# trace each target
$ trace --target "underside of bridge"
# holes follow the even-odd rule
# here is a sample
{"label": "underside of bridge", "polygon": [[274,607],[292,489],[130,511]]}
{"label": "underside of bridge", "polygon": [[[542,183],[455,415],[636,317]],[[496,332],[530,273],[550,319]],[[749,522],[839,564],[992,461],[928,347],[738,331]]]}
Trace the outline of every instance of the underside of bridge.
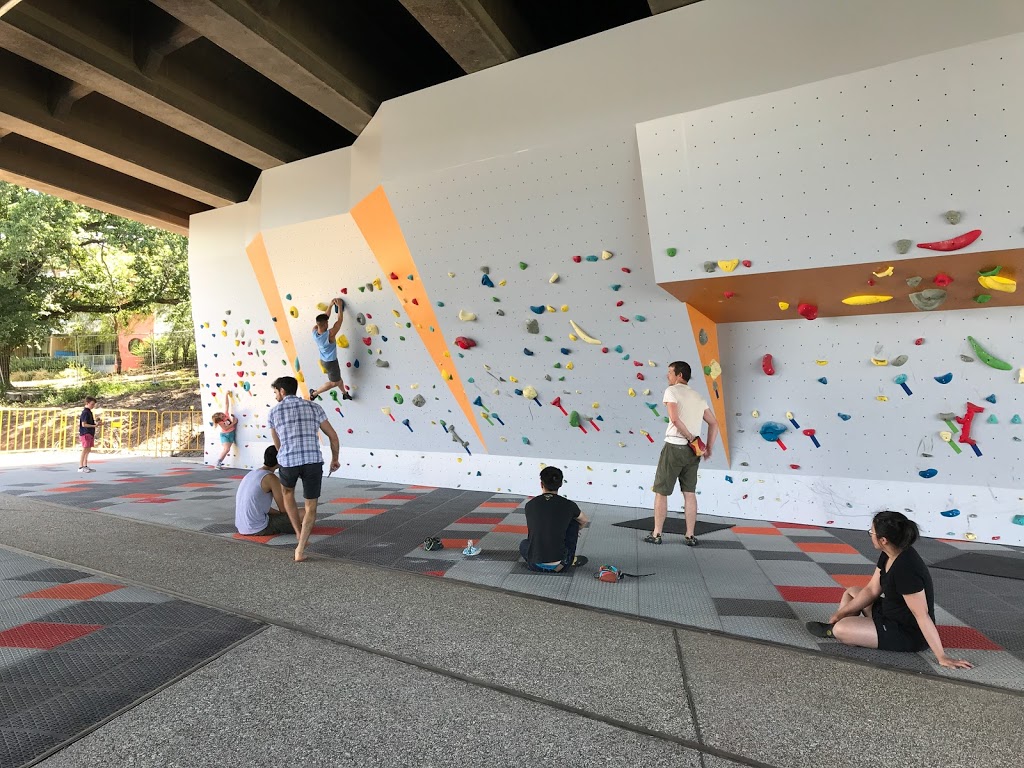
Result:
{"label": "underside of bridge", "polygon": [[383,101],[688,4],[696,0],[597,0],[585,4],[544,0],[41,0],[0,0],[0,178],[186,234],[191,214],[248,199],[260,171],[352,144]]}

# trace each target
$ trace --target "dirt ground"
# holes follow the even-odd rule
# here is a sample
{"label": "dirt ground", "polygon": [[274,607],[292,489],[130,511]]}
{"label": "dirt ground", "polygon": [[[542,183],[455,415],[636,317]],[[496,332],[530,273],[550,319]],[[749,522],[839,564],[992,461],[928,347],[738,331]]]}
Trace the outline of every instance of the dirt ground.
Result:
{"label": "dirt ground", "polygon": [[98,408],[104,410],[126,409],[137,410],[178,411],[186,411],[193,407],[197,410],[201,410],[201,399],[198,388],[189,388],[176,390],[163,390],[152,392],[139,392],[110,397],[101,398],[98,404]]}

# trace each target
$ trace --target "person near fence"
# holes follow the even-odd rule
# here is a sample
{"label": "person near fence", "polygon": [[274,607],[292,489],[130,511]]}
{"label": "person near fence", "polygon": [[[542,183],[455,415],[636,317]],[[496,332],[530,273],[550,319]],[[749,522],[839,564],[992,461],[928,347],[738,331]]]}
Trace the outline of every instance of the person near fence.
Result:
{"label": "person near fence", "polygon": [[97,403],[96,399],[90,396],[85,399],[84,407],[79,420],[79,440],[82,447],[78,472],[83,473],[91,473],[96,471],[88,465],[88,457],[95,443],[96,430],[102,423],[94,416],[93,409]]}
{"label": "person near fence", "polygon": [[213,422],[220,430],[220,437],[221,451],[216,463],[216,469],[224,469],[224,461],[236,442],[236,434],[238,419],[231,414],[232,392],[228,390],[225,394],[225,404],[226,412],[220,412],[214,413],[212,418]]}
{"label": "person near fence", "polygon": [[[275,447],[279,448],[280,476],[286,513],[300,534],[294,557],[297,562],[305,560],[305,549],[315,522],[323,475],[323,457],[319,440],[319,432],[323,432],[329,439],[332,456],[330,472],[340,469],[338,436],[320,404],[297,397],[298,383],[295,377],[285,376],[277,378],[271,385],[278,403],[269,413],[268,421]],[[304,514],[300,526],[295,499],[295,488],[299,479],[303,480]]]}
{"label": "person near fence", "polygon": [[352,396],[345,388],[338,359],[336,342],[338,332],[343,322],[344,310],[344,301],[340,298],[334,298],[328,308],[328,313],[335,309],[338,313],[338,317],[332,327],[328,328],[330,314],[322,313],[315,318],[316,324],[313,329],[313,336],[318,348],[321,365],[327,376],[328,382],[316,389],[309,389],[310,401],[335,387],[340,389],[343,399],[351,400]]}
{"label": "person near fence", "polygon": [[262,536],[297,533],[284,509],[283,487],[275,473],[278,468],[278,449],[274,446],[269,446],[265,449],[263,466],[246,474],[240,483],[236,493],[235,522],[236,528],[241,535]]}

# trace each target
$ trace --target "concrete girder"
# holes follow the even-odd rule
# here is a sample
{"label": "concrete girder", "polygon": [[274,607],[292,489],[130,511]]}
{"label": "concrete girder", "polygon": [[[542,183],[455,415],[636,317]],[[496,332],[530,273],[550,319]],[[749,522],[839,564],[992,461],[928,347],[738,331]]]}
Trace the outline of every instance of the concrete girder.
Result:
{"label": "concrete girder", "polygon": [[270,15],[277,4],[254,7],[244,0],[152,0],[153,3],[244,63],[285,89],[357,136],[366,126],[381,103],[375,93],[383,92],[383,84],[376,82],[371,63],[332,41],[320,38],[319,32],[300,18],[291,18],[292,24],[277,23]]}
{"label": "concrete girder", "polygon": [[537,50],[538,46],[512,3],[507,0],[400,0],[405,8],[467,73],[473,73],[511,60]]}
{"label": "concrete girder", "polygon": [[0,179],[181,234],[187,235],[190,215],[211,209],[204,204],[34,141],[11,132],[0,140]]}
{"label": "concrete girder", "polygon": [[[0,81],[0,127],[57,149],[215,207],[246,200],[259,176],[256,169],[99,94],[94,94],[71,109],[84,87],[59,76],[54,76],[8,52],[0,50],[0,69],[6,74]],[[60,84],[47,88],[47,79],[59,78]]]}
{"label": "concrete girder", "polygon": [[272,168],[304,157],[307,153],[276,136],[268,119],[255,107],[252,114],[238,115],[212,98],[201,96],[182,84],[165,78],[149,77],[140,72],[131,53],[131,40],[122,46],[107,44],[79,29],[56,12],[61,6],[53,1],[42,5],[27,2],[21,4],[0,19],[0,46],[87,88],[104,94],[110,98],[260,169]]}
{"label": "concrete girder", "polygon": [[689,5],[699,1],[700,0],[648,0],[648,4],[652,14],[655,15]]}

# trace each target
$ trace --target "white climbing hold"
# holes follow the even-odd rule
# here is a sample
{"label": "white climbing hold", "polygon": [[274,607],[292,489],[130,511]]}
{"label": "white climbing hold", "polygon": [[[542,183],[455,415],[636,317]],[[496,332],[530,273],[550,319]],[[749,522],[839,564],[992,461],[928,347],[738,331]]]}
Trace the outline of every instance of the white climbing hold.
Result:
{"label": "white climbing hold", "polygon": [[585,332],[571,319],[570,323],[576,335],[586,343],[590,344],[599,345],[603,342],[590,336]]}
{"label": "white climbing hold", "polygon": [[458,313],[458,319],[462,321],[471,321],[476,320],[477,316],[476,314],[467,310],[463,309]]}
{"label": "white climbing hold", "polygon": [[553,273],[549,279],[549,283],[553,284],[558,282],[560,278],[559,277],[558,273]]}

